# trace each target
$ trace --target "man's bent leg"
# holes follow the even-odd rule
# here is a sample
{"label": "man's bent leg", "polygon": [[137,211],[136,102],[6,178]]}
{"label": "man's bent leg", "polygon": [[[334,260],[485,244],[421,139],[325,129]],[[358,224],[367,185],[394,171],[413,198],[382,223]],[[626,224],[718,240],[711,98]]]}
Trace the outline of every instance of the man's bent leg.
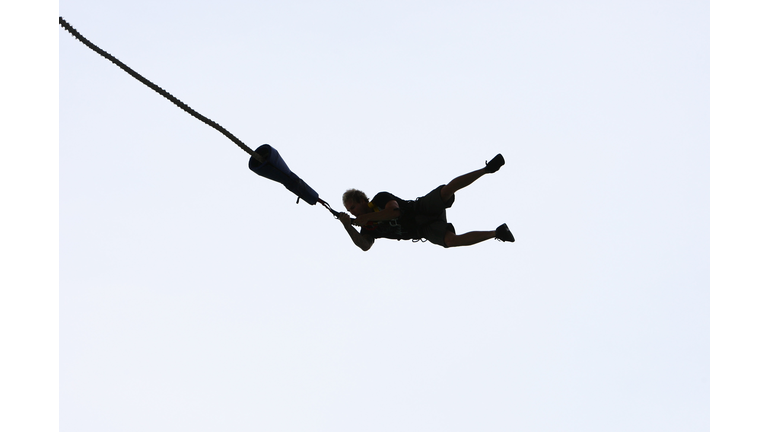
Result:
{"label": "man's bent leg", "polygon": [[482,176],[488,172],[483,168],[455,178],[441,189],[441,197],[444,202],[447,202],[455,192],[471,184]]}
{"label": "man's bent leg", "polygon": [[505,164],[504,158],[501,154],[497,154],[490,162],[486,162],[486,167],[480,169],[455,178],[441,189],[441,197],[444,202],[448,203],[454,193],[463,188],[471,184],[485,174],[493,173],[499,170],[500,167]]}

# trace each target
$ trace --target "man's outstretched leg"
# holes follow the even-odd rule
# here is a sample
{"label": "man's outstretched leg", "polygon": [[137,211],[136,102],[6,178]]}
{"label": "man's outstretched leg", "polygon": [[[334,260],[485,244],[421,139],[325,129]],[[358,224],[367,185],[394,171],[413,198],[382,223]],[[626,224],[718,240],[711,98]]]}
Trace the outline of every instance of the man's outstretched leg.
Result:
{"label": "man's outstretched leg", "polygon": [[441,189],[441,197],[444,202],[448,202],[455,192],[471,184],[485,174],[496,172],[505,163],[503,155],[499,154],[490,161],[486,163],[486,167],[479,169],[455,178]]}
{"label": "man's outstretched leg", "polygon": [[447,247],[452,247],[473,245],[493,238],[505,242],[513,242],[515,241],[514,237],[508,228],[506,224],[503,224],[494,231],[474,231],[459,235],[449,231],[445,236],[445,243]]}

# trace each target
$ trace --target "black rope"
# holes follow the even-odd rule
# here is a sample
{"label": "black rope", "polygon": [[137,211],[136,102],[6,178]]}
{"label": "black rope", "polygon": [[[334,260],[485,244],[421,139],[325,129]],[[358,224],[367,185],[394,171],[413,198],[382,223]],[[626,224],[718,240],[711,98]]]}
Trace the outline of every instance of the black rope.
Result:
{"label": "black rope", "polygon": [[244,143],[221,126],[215,122],[203,116],[182,102],[166,91],[145,78],[111,55],[89,41],[84,37],[60,16],[59,21],[60,25],[81,42],[116,65],[135,78],[160,94],[188,113],[222,133],[241,148],[260,162],[264,162],[263,158],[248,147]]}
{"label": "black rope", "polygon": [[[148,80],[114,57],[89,41],[84,37],[60,16],[59,21],[61,26],[81,42],[122,69],[126,72],[158,93],[194,117],[209,125],[223,134],[254,158],[261,163],[265,162],[264,158],[253,150],[248,147],[240,140],[218,124],[200,114],[185,104],[163,89]],[[333,210],[329,204],[323,200],[318,198],[318,201],[332,213],[334,217],[338,218],[339,212]]]}

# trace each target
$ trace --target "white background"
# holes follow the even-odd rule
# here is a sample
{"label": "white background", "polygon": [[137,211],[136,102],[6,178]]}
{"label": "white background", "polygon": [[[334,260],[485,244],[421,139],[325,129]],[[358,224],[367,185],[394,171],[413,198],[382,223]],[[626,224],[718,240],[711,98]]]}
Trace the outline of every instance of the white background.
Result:
{"label": "white background", "polygon": [[59,401],[61,430],[534,430],[706,430],[709,425],[709,11],[705,4],[685,2],[581,2],[386,3],[222,2],[215,5],[193,2],[131,3],[63,2],[58,12],[86,37],[255,148],[266,141],[278,149],[290,167],[339,210],[343,190],[357,186],[372,195],[383,189],[411,199],[503,152],[508,165],[459,193],[448,218],[460,232],[508,223],[518,241],[446,250],[433,245],[379,240],[367,254],[359,251],[325,209],[300,203],[285,189],[248,171],[246,154],[218,132],[194,119],[59,29],[59,282]]}

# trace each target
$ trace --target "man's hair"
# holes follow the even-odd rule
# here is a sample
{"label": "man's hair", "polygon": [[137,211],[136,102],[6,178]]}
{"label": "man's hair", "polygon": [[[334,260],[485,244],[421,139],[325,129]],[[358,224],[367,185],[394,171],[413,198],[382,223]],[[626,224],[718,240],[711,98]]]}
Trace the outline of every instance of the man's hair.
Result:
{"label": "man's hair", "polygon": [[355,189],[349,189],[343,194],[342,199],[342,203],[346,203],[352,201],[356,203],[363,202],[368,202],[368,199],[365,193],[359,190]]}

